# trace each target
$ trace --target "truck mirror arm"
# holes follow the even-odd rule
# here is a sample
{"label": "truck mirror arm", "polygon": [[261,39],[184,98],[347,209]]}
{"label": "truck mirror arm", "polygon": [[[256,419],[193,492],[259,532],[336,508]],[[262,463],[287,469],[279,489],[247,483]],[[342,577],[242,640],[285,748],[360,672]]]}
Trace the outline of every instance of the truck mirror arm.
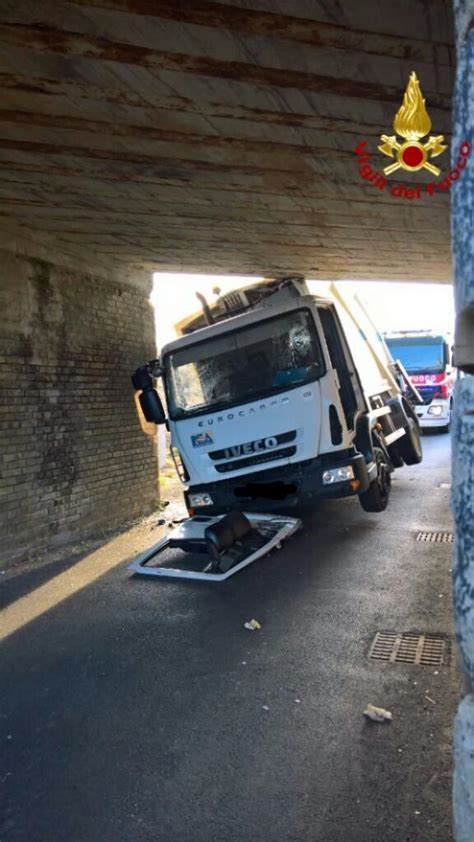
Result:
{"label": "truck mirror arm", "polygon": [[[139,402],[146,421],[158,424],[162,424],[166,423],[166,415],[160,398],[154,387],[152,378],[157,376],[156,372],[160,361],[154,360],[138,368],[132,376],[132,382],[136,392],[139,392]],[[162,372],[161,365],[158,370]]]}
{"label": "truck mirror arm", "polygon": [[132,376],[132,381],[133,385],[136,390],[143,390],[152,387],[151,377],[157,379],[163,376],[164,370],[159,359],[154,359],[137,368]]}

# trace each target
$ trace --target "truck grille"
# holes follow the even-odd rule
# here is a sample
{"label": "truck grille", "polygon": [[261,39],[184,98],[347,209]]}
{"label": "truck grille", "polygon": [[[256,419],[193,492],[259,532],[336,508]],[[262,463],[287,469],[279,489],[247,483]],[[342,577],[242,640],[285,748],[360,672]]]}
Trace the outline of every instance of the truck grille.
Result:
{"label": "truck grille", "polygon": [[[269,439],[275,440],[277,446],[288,443],[295,440],[296,436],[296,430],[268,436],[263,439],[227,447],[227,448],[216,451],[212,451],[207,454],[213,462],[214,461],[252,455],[251,452],[255,447],[255,453],[261,453],[266,450],[265,446],[261,450],[255,446],[260,445]],[[250,449],[244,451],[247,447]]]}
{"label": "truck grille", "polygon": [[283,448],[259,453],[249,457],[225,462],[214,466],[217,471],[221,473],[229,472],[257,464],[290,457],[296,454],[296,446]]}

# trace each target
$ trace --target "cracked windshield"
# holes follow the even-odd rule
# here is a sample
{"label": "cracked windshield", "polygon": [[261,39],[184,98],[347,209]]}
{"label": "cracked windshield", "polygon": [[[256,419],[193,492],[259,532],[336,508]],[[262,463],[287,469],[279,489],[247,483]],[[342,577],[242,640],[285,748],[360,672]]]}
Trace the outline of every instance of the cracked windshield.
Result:
{"label": "cracked windshield", "polygon": [[209,341],[190,346],[170,356],[165,362],[170,375],[168,379],[170,408],[176,416],[210,408],[215,409],[300,385],[317,378],[323,373],[323,363],[311,316],[307,310],[301,310],[254,326],[250,326],[236,332],[222,335]]}

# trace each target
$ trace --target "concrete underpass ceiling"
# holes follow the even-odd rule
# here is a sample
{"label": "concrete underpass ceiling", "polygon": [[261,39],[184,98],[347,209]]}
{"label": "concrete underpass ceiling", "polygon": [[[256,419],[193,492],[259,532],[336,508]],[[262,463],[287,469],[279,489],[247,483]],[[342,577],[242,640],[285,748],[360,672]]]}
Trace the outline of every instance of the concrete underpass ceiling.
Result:
{"label": "concrete underpass ceiling", "polygon": [[[10,240],[24,236],[69,255],[96,257],[112,267],[135,264],[155,269],[267,275],[300,271],[311,277],[450,281],[449,195],[440,193],[411,201],[394,197],[361,179],[353,149],[366,138],[377,170],[390,162],[376,150],[381,132],[393,134],[392,123],[411,71],[417,72],[433,125],[432,132],[450,137],[454,54],[450,2],[431,0],[261,0],[210,2],[202,0],[41,0],[2,0],[0,7],[0,231]],[[404,175],[403,182],[411,187],[434,180],[425,172]],[[449,152],[437,159],[444,172],[449,168]],[[401,183],[396,172],[390,183]]]}

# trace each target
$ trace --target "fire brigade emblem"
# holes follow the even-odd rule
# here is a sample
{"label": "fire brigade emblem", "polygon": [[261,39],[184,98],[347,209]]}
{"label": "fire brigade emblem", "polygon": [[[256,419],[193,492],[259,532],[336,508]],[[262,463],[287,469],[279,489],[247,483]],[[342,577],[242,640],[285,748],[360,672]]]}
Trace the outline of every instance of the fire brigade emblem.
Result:
{"label": "fire brigade emblem", "polygon": [[402,104],[395,116],[393,126],[396,134],[405,139],[400,144],[395,136],[381,135],[382,144],[378,148],[380,152],[392,158],[396,156],[396,161],[383,169],[386,176],[401,168],[410,172],[418,171],[423,168],[435,176],[439,176],[441,171],[438,167],[431,163],[428,159],[439,155],[447,149],[443,135],[430,136],[427,142],[421,144],[420,140],[430,132],[432,124],[426,109],[416,72],[412,72],[408,81]]}

